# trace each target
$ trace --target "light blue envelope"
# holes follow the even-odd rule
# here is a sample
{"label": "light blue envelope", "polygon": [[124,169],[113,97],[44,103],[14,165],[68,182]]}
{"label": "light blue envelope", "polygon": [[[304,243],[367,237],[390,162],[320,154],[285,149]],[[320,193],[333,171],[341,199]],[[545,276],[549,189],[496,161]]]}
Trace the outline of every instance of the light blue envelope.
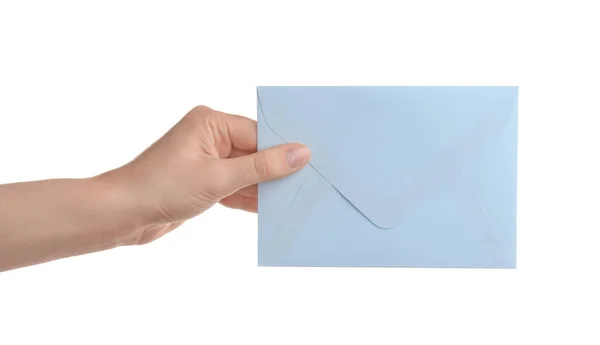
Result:
{"label": "light blue envelope", "polygon": [[258,263],[262,266],[372,266],[516,268],[516,180],[517,158],[517,87],[258,87],[258,147],[262,149],[285,143],[300,142],[312,149],[312,160],[303,170],[283,179],[259,185],[259,220]]}

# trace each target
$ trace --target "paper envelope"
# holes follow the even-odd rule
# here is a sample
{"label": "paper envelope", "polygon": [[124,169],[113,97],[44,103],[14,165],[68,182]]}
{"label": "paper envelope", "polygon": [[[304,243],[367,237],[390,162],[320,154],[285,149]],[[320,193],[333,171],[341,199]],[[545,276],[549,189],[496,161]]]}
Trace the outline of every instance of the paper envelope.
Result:
{"label": "paper envelope", "polygon": [[259,184],[259,220],[258,263],[262,266],[362,266],[516,268],[517,87],[348,87],[258,87],[258,145],[261,149],[285,143],[302,142],[313,151],[311,161],[303,170],[283,179]]}

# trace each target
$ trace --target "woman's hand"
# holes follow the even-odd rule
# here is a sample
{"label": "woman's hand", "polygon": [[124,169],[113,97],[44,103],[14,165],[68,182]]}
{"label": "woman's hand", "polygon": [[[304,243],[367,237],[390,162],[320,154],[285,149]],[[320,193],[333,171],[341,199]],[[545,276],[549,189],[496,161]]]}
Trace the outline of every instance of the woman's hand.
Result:
{"label": "woman's hand", "polygon": [[80,179],[58,179],[0,185],[0,271],[112,248],[117,246],[148,243],[174,229],[185,221],[203,212],[218,202],[228,207],[257,212],[257,183],[280,178],[299,170],[307,163],[310,157],[309,149],[299,144],[286,144],[256,153],[257,130],[255,121],[243,117],[222,113],[206,107],[196,107],[159,140],[135,159],[124,166],[92,178]]}
{"label": "woman's hand", "polygon": [[193,109],[165,135],[129,164],[98,177],[126,192],[137,208],[143,225],[141,229],[135,229],[126,244],[140,244],[147,243],[174,229],[183,222],[203,212],[218,202],[227,207],[253,212],[257,212],[257,183],[281,178],[301,169],[310,159],[310,150],[299,144],[285,144],[257,153],[257,135],[256,122],[244,117],[222,113],[200,105]]}

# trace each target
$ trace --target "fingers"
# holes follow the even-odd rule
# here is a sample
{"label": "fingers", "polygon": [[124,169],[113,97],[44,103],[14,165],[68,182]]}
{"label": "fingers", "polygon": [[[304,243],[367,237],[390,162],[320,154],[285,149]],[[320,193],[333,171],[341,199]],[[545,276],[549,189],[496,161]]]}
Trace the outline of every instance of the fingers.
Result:
{"label": "fingers", "polygon": [[236,191],[249,186],[266,181],[280,179],[297,171],[304,167],[310,159],[310,151],[307,147],[300,144],[284,144],[267,149],[250,155],[234,158],[221,160],[223,176],[222,180],[225,185],[222,185],[223,191],[228,195]]}
{"label": "fingers", "polygon": [[231,152],[228,158],[235,158],[245,156],[251,154],[256,152],[250,152],[239,149],[235,147],[234,146],[231,150]]}
{"label": "fingers", "polygon": [[[258,188],[257,184],[255,184],[243,188],[236,192],[242,195],[254,198],[258,198]],[[246,156],[251,154],[251,153],[235,148],[233,148],[229,158],[234,158]]]}
{"label": "fingers", "polygon": [[220,112],[205,106],[197,106],[189,112],[184,119],[193,123],[198,124],[191,127],[205,127],[208,119],[218,124],[218,129],[227,129],[223,132],[228,136],[232,146],[241,150],[252,153],[257,151],[257,125],[256,121],[242,116]]}
{"label": "fingers", "polygon": [[257,213],[258,209],[258,203],[257,199],[239,194],[236,193],[225,198],[220,201],[223,206],[234,209],[240,209],[249,212]]}
{"label": "fingers", "polygon": [[252,153],[257,151],[257,124],[254,120],[241,116],[237,115],[225,114],[228,115],[222,118],[226,123],[230,139],[233,146],[234,147],[241,150]]}
{"label": "fingers", "polygon": [[242,195],[254,198],[257,198],[258,196],[258,185],[254,184],[243,188],[236,193],[238,193]]}

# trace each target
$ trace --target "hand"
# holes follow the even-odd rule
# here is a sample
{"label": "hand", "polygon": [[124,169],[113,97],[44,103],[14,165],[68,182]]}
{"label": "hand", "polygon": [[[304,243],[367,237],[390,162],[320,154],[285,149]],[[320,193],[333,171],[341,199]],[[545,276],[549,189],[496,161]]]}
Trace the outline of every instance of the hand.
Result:
{"label": "hand", "polygon": [[143,244],[155,240],[218,202],[228,207],[257,212],[257,183],[283,177],[301,169],[310,159],[310,150],[299,144],[287,144],[256,152],[257,131],[255,122],[243,117],[221,113],[206,107],[196,107],[159,140],[131,162],[119,168],[91,178],[73,179],[56,179],[0,185],[0,272],[6,270],[112,248],[122,245]]}
{"label": "hand", "polygon": [[281,178],[301,169],[310,160],[310,150],[301,144],[284,144],[257,153],[257,135],[256,122],[244,117],[222,113],[200,105],[193,109],[167,133],[134,160],[126,165],[97,177],[124,192],[124,197],[132,203],[141,225],[125,236],[127,244],[142,244],[150,242],[173,230],[185,221],[203,212],[218,202],[227,207],[253,212],[257,212],[257,183]]}

